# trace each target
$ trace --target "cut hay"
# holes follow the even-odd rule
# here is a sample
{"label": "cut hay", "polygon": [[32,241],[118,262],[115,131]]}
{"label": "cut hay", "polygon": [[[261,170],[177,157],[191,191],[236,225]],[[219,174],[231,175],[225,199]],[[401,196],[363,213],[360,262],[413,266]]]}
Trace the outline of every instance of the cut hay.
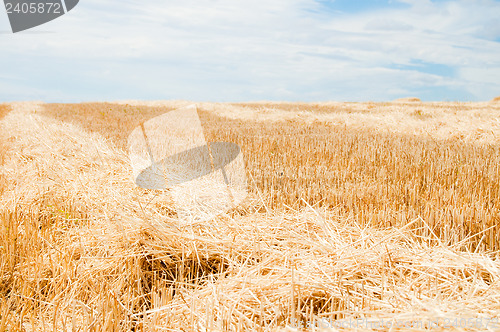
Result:
{"label": "cut hay", "polygon": [[491,103],[500,103],[500,96],[496,97],[491,100]]}
{"label": "cut hay", "polygon": [[[43,105],[17,104],[1,123],[2,140],[10,144],[9,154],[0,170],[6,177],[6,190],[1,197],[0,252],[0,329],[33,331],[77,329],[103,331],[161,331],[165,330],[206,331],[294,330],[289,327],[305,327],[312,324],[334,325],[367,318],[361,326],[347,325],[349,330],[369,330],[382,319],[389,322],[424,324],[437,321],[443,326],[445,319],[464,318],[475,322],[468,330],[482,331],[492,318],[498,318],[500,298],[500,261],[483,251],[471,252],[459,250],[463,238],[449,244],[441,242],[428,223],[420,217],[410,220],[403,226],[392,227],[360,226],[352,217],[341,215],[335,208],[327,210],[307,205],[302,210],[227,213],[205,223],[183,226],[171,212],[169,198],[134,187],[126,153],[113,142],[74,124],[65,123],[43,115],[43,111],[34,114],[33,109],[41,110]],[[429,235],[423,238],[419,229],[426,229]]]}

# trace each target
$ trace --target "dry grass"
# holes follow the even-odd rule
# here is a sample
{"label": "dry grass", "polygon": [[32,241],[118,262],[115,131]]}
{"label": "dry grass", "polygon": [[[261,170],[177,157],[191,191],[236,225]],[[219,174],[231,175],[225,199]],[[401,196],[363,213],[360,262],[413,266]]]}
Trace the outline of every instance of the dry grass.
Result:
{"label": "dry grass", "polygon": [[[135,109],[108,104],[53,105],[15,104],[13,111],[1,122],[2,138],[10,146],[0,173],[5,177],[0,230],[0,330],[62,330],[119,331],[208,330],[215,331],[272,330],[283,328],[291,320],[305,323],[324,318],[330,320],[365,317],[407,320],[458,318],[484,319],[482,327],[469,325],[469,330],[484,330],[487,318],[500,318],[500,263],[484,247],[495,248],[499,243],[486,232],[473,239],[463,238],[458,227],[443,215],[440,220],[450,233],[445,233],[437,221],[416,216],[428,206],[434,212],[449,206],[467,208],[475,196],[479,209],[487,203],[497,209],[498,187],[488,181],[498,179],[496,145],[482,146],[410,136],[397,136],[325,123],[244,121],[219,117],[205,104],[200,114],[209,140],[230,140],[242,145],[257,196],[262,193],[265,213],[252,212],[260,206],[250,201],[251,209],[232,212],[214,219],[211,223],[183,227],[170,212],[168,201],[159,196],[145,208],[154,194],[136,188],[132,182],[123,142],[137,122],[167,111],[163,107]],[[395,219],[389,214],[376,220],[367,216],[393,209],[406,218]],[[484,229],[486,223],[478,217],[478,226],[470,222],[468,231]],[[317,203],[314,208],[297,200],[297,194],[308,203]],[[458,187],[458,180],[473,194]],[[293,206],[297,211],[286,209],[285,204]],[[59,118],[79,124],[62,123]],[[366,191],[372,194],[357,198]],[[477,253],[466,250],[477,247]]]}
{"label": "dry grass", "polygon": [[491,100],[492,103],[500,103],[500,96],[498,97],[496,97]]}

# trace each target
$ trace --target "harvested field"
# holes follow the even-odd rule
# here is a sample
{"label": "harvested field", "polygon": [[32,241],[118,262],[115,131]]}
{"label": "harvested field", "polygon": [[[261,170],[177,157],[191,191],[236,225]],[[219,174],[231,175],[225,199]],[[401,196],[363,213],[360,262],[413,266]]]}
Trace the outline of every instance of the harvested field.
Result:
{"label": "harvested field", "polygon": [[[207,140],[235,142],[240,145],[246,157],[247,167],[254,186],[254,193],[262,192],[265,196],[264,205],[272,209],[288,206],[295,209],[310,205],[335,209],[344,216],[354,218],[360,225],[385,226],[401,226],[420,216],[433,228],[443,241],[449,242],[485,231],[486,237],[480,243],[485,249],[500,250],[499,232],[500,191],[500,153],[498,144],[479,145],[456,138],[438,139],[431,135],[424,137],[368,130],[357,125],[353,127],[326,122],[307,123],[298,119],[282,121],[258,121],[231,119],[220,116],[206,105],[199,109]],[[47,105],[47,113],[59,119],[75,121],[86,128],[107,138],[121,149],[125,149],[128,134],[142,121],[169,111],[172,107],[142,107],[90,104],[86,105]],[[474,244],[469,250],[476,250]]]}
{"label": "harvested field", "polygon": [[[500,105],[485,102],[481,103],[447,103],[443,102],[421,103],[347,103],[335,102],[313,103],[262,102],[236,103],[232,104],[212,103],[199,103],[199,107],[223,117],[236,120],[250,120],[258,122],[276,122],[297,120],[307,123],[322,123],[335,124],[352,128],[367,129],[383,133],[412,135],[440,140],[453,138],[462,141],[484,144],[495,144],[500,142],[500,121],[498,117],[500,110]],[[152,102],[125,101],[117,104],[135,106],[146,105],[154,108],[163,107],[173,109],[192,104],[185,101],[164,102],[160,101]]]}
{"label": "harvested field", "polygon": [[[178,102],[132,103],[45,104],[21,103],[9,105],[1,122],[0,153],[5,155],[0,171],[1,214],[0,235],[0,329],[36,331],[73,329],[130,331],[197,330],[211,331],[284,330],[321,321],[333,324],[347,318],[423,323],[437,320],[443,330],[446,319],[475,319],[465,330],[495,329],[500,315],[500,167],[500,126],[497,116],[499,108],[488,103],[342,103],[296,104],[292,103],[200,104],[199,112],[207,140],[235,142],[241,146],[246,161],[251,195],[241,207],[227,212],[208,223],[186,226],[179,223],[167,198],[158,197],[133,185],[125,144],[130,131],[145,120],[190,103]],[[366,323],[357,330],[377,330],[374,324]],[[402,325],[392,330],[408,330]]]}

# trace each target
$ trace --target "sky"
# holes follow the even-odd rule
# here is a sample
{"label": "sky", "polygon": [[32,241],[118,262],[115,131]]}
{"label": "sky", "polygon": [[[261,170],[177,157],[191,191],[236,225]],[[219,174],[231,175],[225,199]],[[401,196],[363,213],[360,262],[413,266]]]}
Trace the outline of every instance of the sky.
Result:
{"label": "sky", "polygon": [[136,0],[80,0],[79,4],[67,14],[51,22],[24,32],[12,34],[5,10],[0,7],[0,101],[33,100],[60,102],[107,101],[136,99],[149,100],[178,100],[227,102],[250,101],[386,101],[406,97],[417,97],[425,101],[484,101],[500,95],[500,0],[255,0]]}

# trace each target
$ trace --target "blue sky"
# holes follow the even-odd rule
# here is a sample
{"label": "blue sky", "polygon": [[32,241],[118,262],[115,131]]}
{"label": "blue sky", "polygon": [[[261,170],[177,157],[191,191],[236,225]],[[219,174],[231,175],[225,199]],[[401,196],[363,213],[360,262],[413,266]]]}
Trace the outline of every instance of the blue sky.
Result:
{"label": "blue sky", "polygon": [[322,0],[318,2],[326,8],[338,14],[352,14],[373,11],[383,9],[407,9],[411,7],[408,3],[403,2],[394,0],[360,0],[356,1],[350,0]]}
{"label": "blue sky", "polygon": [[196,101],[241,101],[264,100],[310,101],[384,101],[413,96],[429,101],[474,101],[489,100],[500,94],[500,1],[482,0],[433,1],[427,0],[259,0],[247,1],[225,0],[183,0],[115,1],[81,0],[79,5],[65,16],[29,31],[11,34],[6,12],[0,9],[0,101],[39,100],[53,102],[107,101],[129,99],[182,99]]}

